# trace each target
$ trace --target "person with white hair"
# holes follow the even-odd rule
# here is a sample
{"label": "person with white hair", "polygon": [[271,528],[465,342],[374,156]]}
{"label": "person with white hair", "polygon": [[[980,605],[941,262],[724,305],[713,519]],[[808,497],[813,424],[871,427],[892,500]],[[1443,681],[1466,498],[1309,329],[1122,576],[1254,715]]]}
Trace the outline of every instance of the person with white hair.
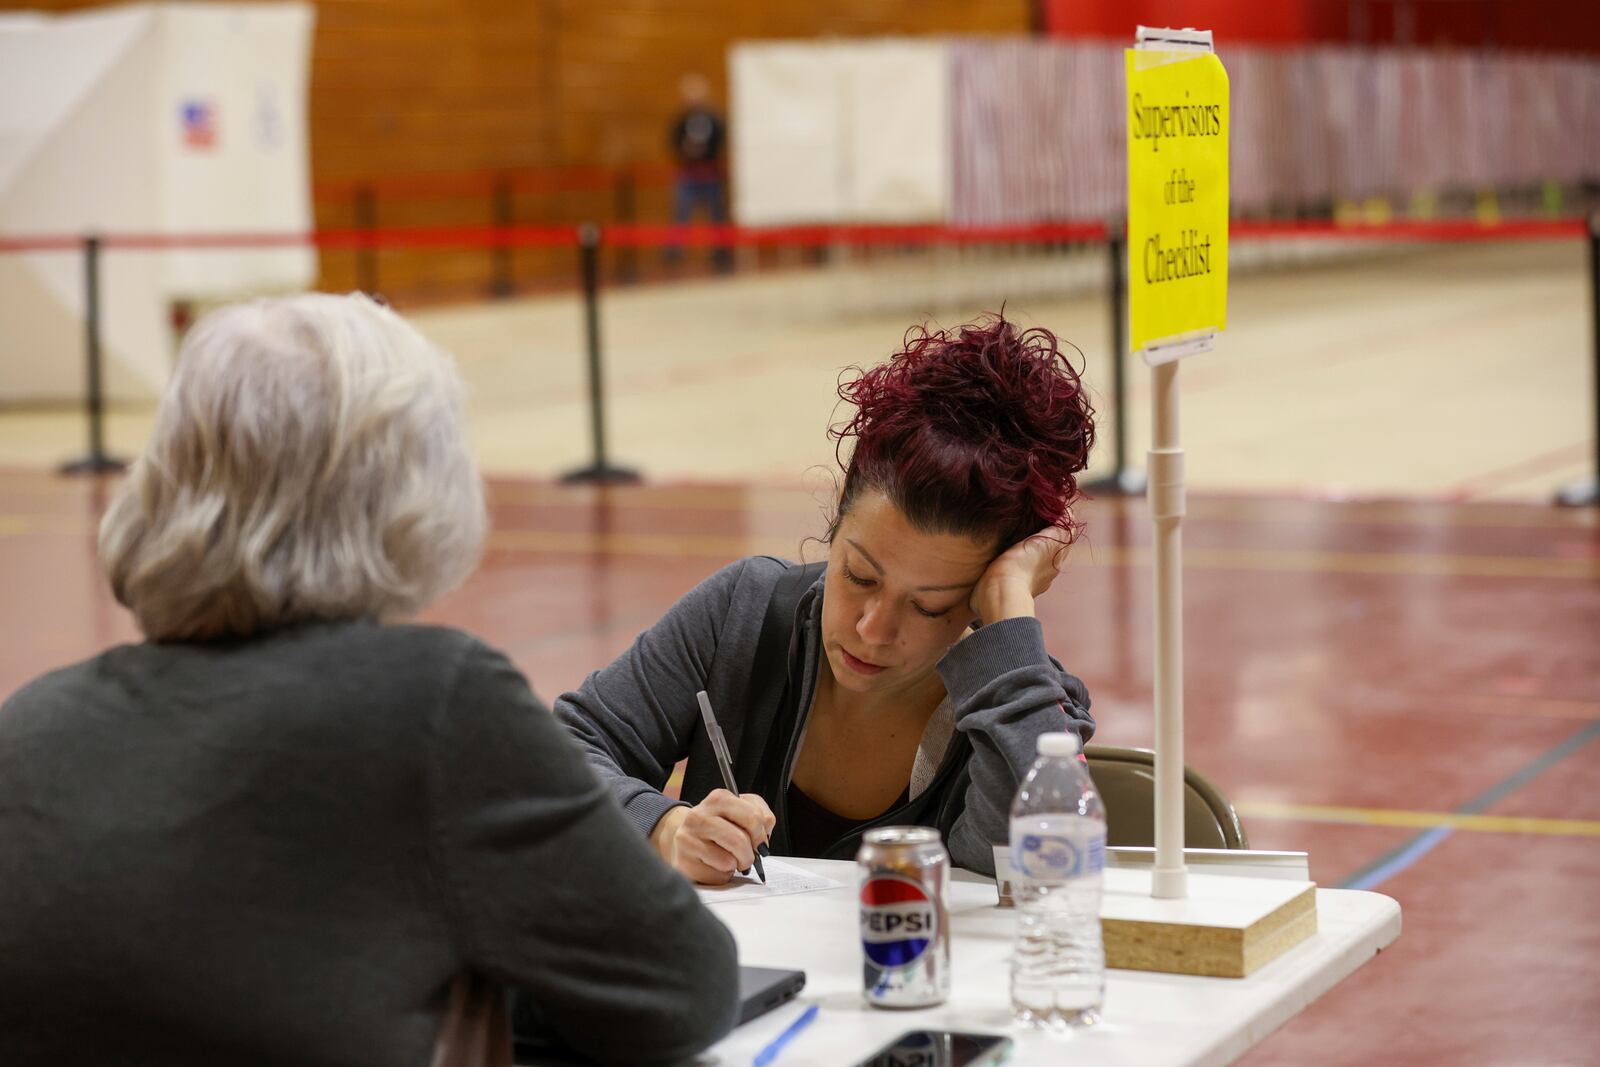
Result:
{"label": "person with white hair", "polygon": [[0,1064],[88,1063],[385,1065],[510,1060],[504,989],[519,987],[561,1042],[602,1062],[667,1062],[699,1050],[732,1028],[738,1003],[735,944],[684,879],[655,856],[515,666],[463,632],[401,621],[461,581],[476,563],[487,523],[480,481],[465,443],[461,384],[451,360],[396,314],[365,297],[312,294],[225,307],[203,319],[187,337],[147,450],[109,504],[99,534],[104,568],[147,639],[40,677],[0,705]]}

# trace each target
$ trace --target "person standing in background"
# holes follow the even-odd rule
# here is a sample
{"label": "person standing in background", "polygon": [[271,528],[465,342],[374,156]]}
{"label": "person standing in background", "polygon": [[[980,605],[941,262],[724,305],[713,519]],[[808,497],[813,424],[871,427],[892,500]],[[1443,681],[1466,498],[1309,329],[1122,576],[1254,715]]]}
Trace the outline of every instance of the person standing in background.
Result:
{"label": "person standing in background", "polygon": [[[708,81],[700,74],[688,74],[680,81],[680,95],[683,106],[671,127],[670,142],[677,168],[674,185],[673,223],[686,226],[701,212],[714,224],[721,225],[727,223],[726,184],[723,157],[725,141],[725,125],[721,115],[710,105]],[[724,246],[715,249],[712,260],[720,273],[732,269],[731,251]],[[676,264],[682,257],[682,246],[672,245],[666,251],[667,262]]]}

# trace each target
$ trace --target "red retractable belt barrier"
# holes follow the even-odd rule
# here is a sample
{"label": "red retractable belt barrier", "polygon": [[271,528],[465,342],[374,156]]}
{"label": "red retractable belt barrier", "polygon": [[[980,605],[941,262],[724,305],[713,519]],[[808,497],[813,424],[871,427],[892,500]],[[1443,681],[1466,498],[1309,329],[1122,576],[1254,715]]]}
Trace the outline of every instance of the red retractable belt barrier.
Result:
{"label": "red retractable belt barrier", "polygon": [[[1113,227],[1097,219],[1043,223],[971,226],[928,224],[859,224],[752,227],[729,225],[614,224],[597,226],[600,244],[628,248],[687,246],[814,247],[833,245],[1033,244],[1105,241]],[[102,248],[138,251],[271,248],[309,246],[330,249],[460,249],[518,247],[578,247],[580,226],[574,224],[469,225],[324,229],[304,232],[106,233],[100,236]],[[1231,239],[1359,239],[1379,241],[1467,242],[1580,238],[1587,233],[1585,219],[1510,219],[1495,223],[1468,221],[1398,222],[1381,224],[1232,220],[1229,230]],[[0,253],[79,250],[84,246],[80,234],[0,235]]]}
{"label": "red retractable belt barrier", "polygon": [[1309,222],[1234,220],[1229,225],[1229,238],[1264,239],[1309,237],[1395,241],[1470,242],[1506,240],[1559,239],[1581,237],[1587,232],[1583,218],[1557,219],[1507,219],[1493,224],[1467,220],[1406,221],[1377,224],[1347,224],[1325,221]]}
{"label": "red retractable belt barrier", "polygon": [[937,224],[845,224],[756,227],[701,225],[637,224],[601,226],[602,242],[623,247],[705,246],[816,247],[840,244],[871,245],[902,245],[1077,242],[1104,240],[1109,232],[1107,224],[1096,220],[1053,223],[974,226],[949,226]]}
{"label": "red retractable belt barrier", "polygon": [[[328,249],[461,249],[499,247],[577,247],[579,227],[575,225],[527,225],[505,226],[480,225],[476,226],[444,226],[379,229],[350,228],[295,232],[236,232],[173,234],[147,233],[112,233],[101,236],[102,248],[134,251],[251,250],[311,246]],[[84,238],[52,235],[0,238],[0,252],[75,250],[82,247]]]}
{"label": "red retractable belt barrier", "polygon": [[84,248],[86,239],[82,236],[52,235],[26,236],[15,237],[0,236],[0,253],[10,252],[77,251]]}

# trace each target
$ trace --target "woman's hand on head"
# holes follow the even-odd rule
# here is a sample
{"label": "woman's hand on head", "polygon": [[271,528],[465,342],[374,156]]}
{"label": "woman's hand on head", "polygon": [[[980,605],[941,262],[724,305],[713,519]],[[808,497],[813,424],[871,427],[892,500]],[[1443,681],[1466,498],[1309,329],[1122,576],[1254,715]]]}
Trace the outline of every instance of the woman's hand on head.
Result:
{"label": "woman's hand on head", "polygon": [[993,560],[975,587],[969,605],[985,624],[1013,617],[1034,616],[1034,599],[1047,591],[1064,566],[1070,545],[1070,534],[1064,527],[1048,527],[1011,546]]}
{"label": "woman's hand on head", "polygon": [[756,845],[768,842],[776,819],[763,798],[757,794],[734,794],[724,789],[716,789],[694,807],[677,806],[663,816],[651,834],[651,841],[662,858],[697,884],[725,885],[735,872],[747,869],[754,863]]}

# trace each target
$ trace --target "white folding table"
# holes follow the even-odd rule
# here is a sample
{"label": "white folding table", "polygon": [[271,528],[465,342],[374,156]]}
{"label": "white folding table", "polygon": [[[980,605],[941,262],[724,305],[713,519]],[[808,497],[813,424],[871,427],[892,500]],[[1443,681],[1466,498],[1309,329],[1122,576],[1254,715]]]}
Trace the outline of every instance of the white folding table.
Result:
{"label": "white folding table", "polygon": [[819,1018],[783,1048],[773,1067],[850,1067],[910,1028],[1004,1032],[1017,1043],[1010,1062],[1020,1065],[1070,1063],[1076,1067],[1207,1067],[1230,1063],[1396,939],[1400,931],[1400,906],[1390,898],[1371,892],[1317,889],[1318,933],[1244,979],[1205,978],[1120,970],[1109,970],[1103,1024],[1090,1030],[1059,1036],[1020,1029],[1011,1024],[1007,971],[1016,912],[999,908],[993,882],[966,871],[954,871],[951,884],[952,992],[944,1006],[917,1010],[883,1010],[863,1004],[855,868],[851,862],[784,858],[788,862],[845,884],[838,888],[759,899],[733,899],[712,903],[712,911],[734,932],[743,964],[804,969],[808,981],[798,1000],[742,1026],[696,1061],[744,1066],[808,1004],[820,1004]]}

